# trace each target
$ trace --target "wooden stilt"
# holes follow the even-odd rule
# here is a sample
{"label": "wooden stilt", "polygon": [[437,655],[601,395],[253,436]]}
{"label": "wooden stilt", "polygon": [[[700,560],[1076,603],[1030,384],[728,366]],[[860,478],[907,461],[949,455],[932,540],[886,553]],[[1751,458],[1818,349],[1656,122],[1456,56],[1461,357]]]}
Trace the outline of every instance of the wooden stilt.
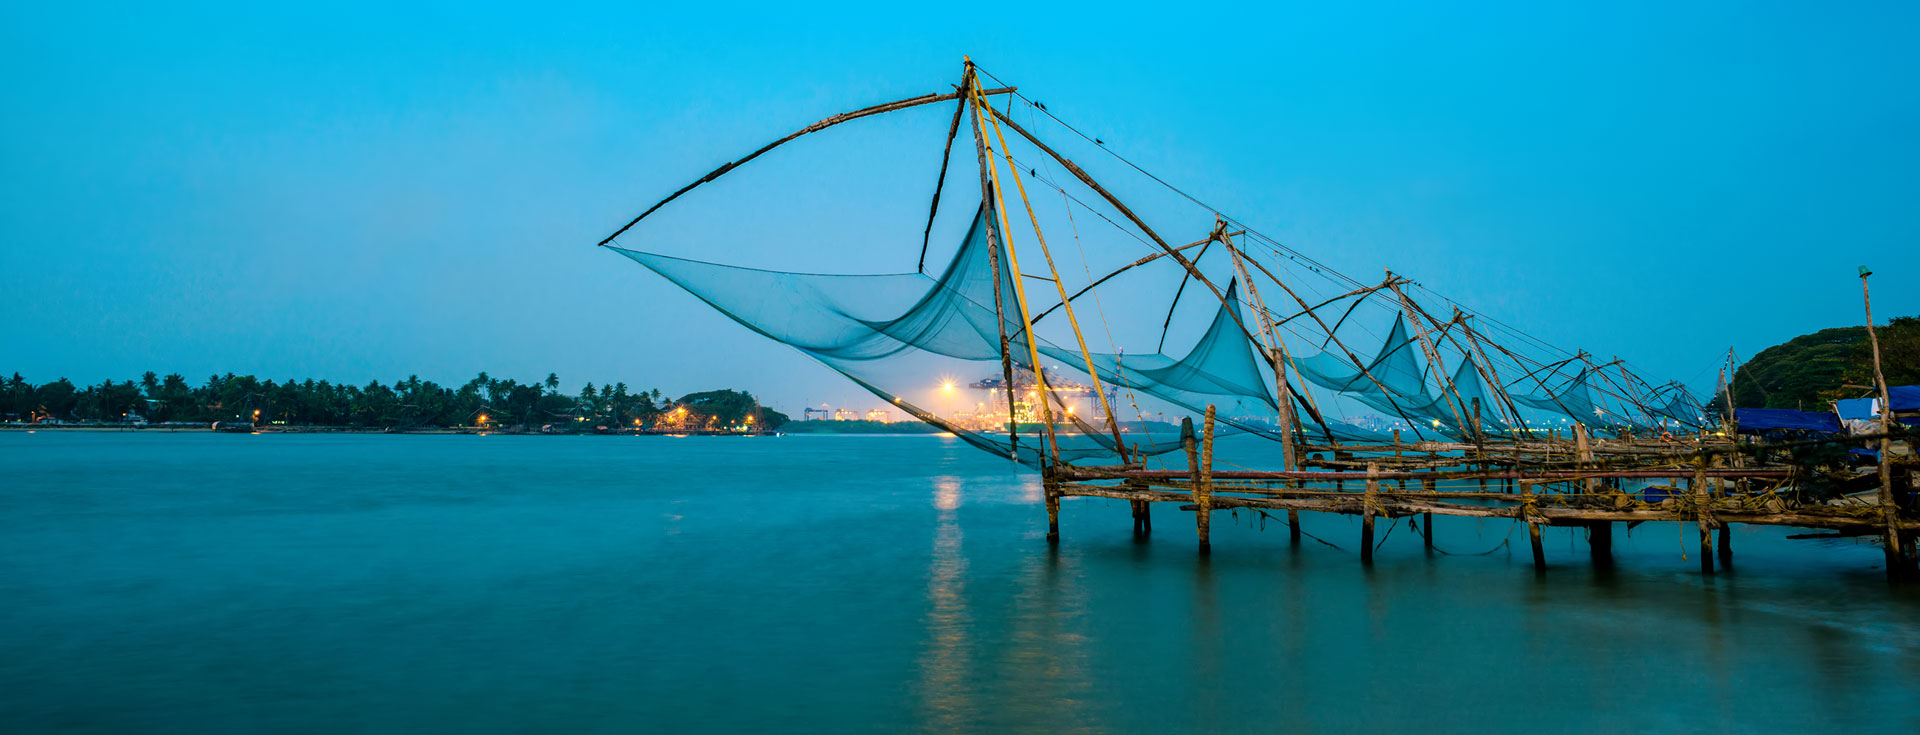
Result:
{"label": "wooden stilt", "polygon": [[1721,566],[1731,569],[1733,553],[1731,547],[1731,524],[1724,523],[1720,526],[1717,536],[1718,544],[1717,553]]}
{"label": "wooden stilt", "polygon": [[1369,462],[1368,467],[1368,476],[1364,498],[1361,545],[1361,559],[1363,563],[1369,564],[1373,561],[1376,495],[1378,491],[1378,464]]}
{"label": "wooden stilt", "polygon": [[1045,500],[1049,526],[1047,537],[1048,544],[1057,544],[1059,540],[1059,511],[1060,497],[1057,491],[1051,487],[1045,489]]}
{"label": "wooden stilt", "polygon": [[1594,523],[1589,526],[1590,532],[1589,538],[1591,559],[1596,566],[1610,565],[1612,561],[1613,531],[1613,523],[1603,521]]}
{"label": "wooden stilt", "polygon": [[1546,566],[1543,547],[1543,534],[1541,525],[1536,522],[1528,522],[1528,528],[1533,562],[1536,572],[1544,572]]}
{"label": "wooden stilt", "polygon": [[1545,573],[1545,561],[1541,526],[1535,516],[1535,502],[1532,484],[1521,484],[1522,504],[1517,510],[1518,516],[1527,522],[1533,562],[1536,573]]}
{"label": "wooden stilt", "polygon": [[1697,507],[1697,523],[1700,538],[1699,547],[1699,557],[1702,573],[1711,575],[1715,572],[1712,535],[1713,525],[1710,510],[1712,502],[1706,475],[1706,461],[1703,457],[1696,460],[1696,473],[1690,484]]}
{"label": "wooden stilt", "polygon": [[1210,554],[1210,522],[1212,506],[1212,490],[1211,483],[1213,448],[1215,433],[1215,405],[1209,404],[1206,411],[1202,436],[1199,466],[1200,475],[1196,486],[1198,513],[1199,550],[1202,555]]}
{"label": "wooden stilt", "polygon": [[[1425,530],[1425,548],[1429,551],[1434,550],[1434,542],[1435,530],[1432,524],[1432,513],[1425,513],[1422,517],[1422,523]],[[1436,492],[1436,482],[1431,478],[1425,478],[1423,482],[1423,490],[1430,494]]]}
{"label": "wooden stilt", "polygon": [[1299,515],[1298,510],[1287,510],[1287,521],[1289,529],[1289,536],[1290,544],[1297,547],[1301,542],[1301,533]]}
{"label": "wooden stilt", "polygon": [[1879,499],[1884,522],[1883,544],[1885,548],[1887,579],[1891,582],[1909,581],[1920,575],[1920,570],[1915,570],[1915,557],[1907,552],[1899,528],[1899,510],[1891,472],[1890,439],[1886,436],[1894,419],[1889,389],[1882,368],[1877,333],[1873,325],[1868,277],[1872,274],[1866,265],[1859,267],[1876,386],[1880,395],[1881,438],[1879,442],[1879,474],[1880,484]]}
{"label": "wooden stilt", "polygon": [[1049,486],[1046,490],[1046,543],[1060,543],[1060,494]]}

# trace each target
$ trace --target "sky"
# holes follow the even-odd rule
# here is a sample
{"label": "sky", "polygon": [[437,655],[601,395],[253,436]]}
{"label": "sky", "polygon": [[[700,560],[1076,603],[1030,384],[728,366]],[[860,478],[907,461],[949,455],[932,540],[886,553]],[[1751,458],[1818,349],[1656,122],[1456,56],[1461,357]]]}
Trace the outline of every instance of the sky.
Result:
{"label": "sky", "polygon": [[[1650,375],[1709,389],[1727,348],[1745,356],[1805,332],[1863,322],[1856,266],[1873,265],[1876,318],[1920,314],[1920,52],[1910,43],[1920,12],[1913,4],[1636,3],[1338,4],[1003,6],[643,4],[195,5],[10,4],[0,9],[0,61],[11,72],[0,132],[0,369],[35,381],[131,379],[146,371],[385,382],[413,375],[456,385],[480,371],[521,380],[618,381],[675,395],[723,387],[750,389],[778,409],[872,401],[845,379],[724,319],[665,280],[594,244],[655,200],[720,164],[821,117],[888,100],[951,89],[966,54],[1127,157],[1296,249],[1365,281],[1387,267],[1556,345],[1626,358]],[[831,154],[794,152],[748,183],[709,187],[671,222],[622,237],[622,245],[741,265],[825,272],[910,271],[947,111],[823,134]]]}

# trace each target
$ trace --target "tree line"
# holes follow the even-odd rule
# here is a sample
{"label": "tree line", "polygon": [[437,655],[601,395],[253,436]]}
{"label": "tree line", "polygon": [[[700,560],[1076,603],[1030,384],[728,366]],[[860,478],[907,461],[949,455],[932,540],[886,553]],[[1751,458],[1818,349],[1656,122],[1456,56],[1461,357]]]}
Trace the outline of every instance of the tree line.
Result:
{"label": "tree line", "polygon": [[494,378],[483,372],[456,388],[411,376],[388,385],[375,380],[363,386],[319,380],[261,380],[251,375],[213,375],[196,387],[179,374],[145,373],[140,380],[77,386],[65,378],[36,385],[15,372],[0,390],[0,418],[9,421],[121,422],[134,420],[183,423],[241,422],[330,427],[566,427],[571,430],[679,427],[695,429],[722,429],[738,426],[779,427],[788,417],[761,406],[751,394],[731,390],[705,391],[670,400],[657,389],[635,391],[623,382],[586,386],[575,396],[561,392],[558,374],[549,374],[544,381],[529,383]]}
{"label": "tree line", "polygon": [[[1734,405],[1740,408],[1781,408],[1814,411],[1828,411],[1832,400],[1875,394],[1871,347],[1865,326],[1851,326],[1826,329],[1792,339],[1759,352],[1739,367],[1732,381]],[[1890,386],[1920,384],[1920,316],[1896,317],[1877,327],[1883,373]],[[1725,395],[1722,391],[1711,403],[1719,410],[1725,410]]]}

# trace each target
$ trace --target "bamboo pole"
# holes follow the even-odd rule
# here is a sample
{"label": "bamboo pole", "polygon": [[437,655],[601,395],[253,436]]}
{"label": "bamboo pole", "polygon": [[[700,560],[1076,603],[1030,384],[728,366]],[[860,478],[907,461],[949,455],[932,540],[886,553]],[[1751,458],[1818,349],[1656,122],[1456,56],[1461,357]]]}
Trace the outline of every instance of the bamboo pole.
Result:
{"label": "bamboo pole", "polygon": [[1545,562],[1541,527],[1535,507],[1536,500],[1533,484],[1527,483],[1521,485],[1522,503],[1515,513],[1527,523],[1533,563],[1536,573],[1545,573]]}
{"label": "bamboo pole", "polygon": [[[1435,376],[1443,397],[1455,417],[1457,426],[1465,426],[1467,422],[1462,408],[1459,404],[1459,393],[1445,367],[1438,349],[1430,339],[1424,320],[1414,313],[1415,308],[1411,300],[1398,285],[1393,285],[1392,290],[1401,301],[1403,314],[1415,329],[1418,340],[1426,354],[1431,371]],[[1387,273],[1389,281],[1393,279],[1394,274],[1389,269]]]}
{"label": "bamboo pole", "polygon": [[1914,578],[1913,559],[1905,551],[1905,545],[1898,529],[1898,507],[1893,490],[1890,451],[1890,435],[1894,420],[1890,394],[1883,372],[1877,334],[1873,324],[1868,279],[1872,272],[1864,265],[1859,270],[1874,368],[1875,382],[1881,397],[1880,415],[1882,436],[1879,441],[1879,502],[1883,515],[1885,530],[1883,539],[1888,581],[1906,581]]}
{"label": "bamboo pole", "polygon": [[1702,456],[1695,459],[1696,472],[1690,483],[1696,505],[1696,520],[1699,531],[1699,555],[1702,574],[1713,574],[1715,569],[1712,540],[1712,533],[1714,521],[1711,515],[1712,500],[1708,486],[1708,480],[1706,472],[1707,460]]}
{"label": "bamboo pole", "polygon": [[1202,555],[1210,554],[1210,519],[1212,507],[1212,466],[1215,432],[1215,406],[1209,403],[1205,415],[1202,445],[1199,461],[1199,475],[1195,490],[1199,510],[1197,516],[1199,539],[1199,550]]}
{"label": "bamboo pole", "polygon": [[1379,467],[1377,462],[1368,464],[1368,475],[1364,497],[1361,544],[1361,559],[1364,564],[1372,564],[1374,552],[1374,531],[1377,500]]}
{"label": "bamboo pole", "polygon": [[[996,207],[1001,223],[1001,244],[1007,258],[1018,313],[1030,359],[1029,366],[1034,376],[1035,392],[1033,397],[1040,406],[1041,431],[1054,464],[1060,462],[1056,433],[1048,400],[1051,395],[1037,347],[1037,338],[1032,329],[1027,302],[1023,271],[1019,264],[1017,250],[1011,242],[1010,220],[1004,206]],[[997,163],[989,155],[986,164],[997,202],[1004,202]],[[985,127],[979,108],[986,106],[985,100],[977,95],[977,83],[974,89],[976,127]],[[1004,138],[999,142],[1004,149]],[[1010,392],[1015,387],[1008,385]]]}
{"label": "bamboo pole", "polygon": [[[1108,427],[1115,442],[1115,450],[1123,464],[1129,461],[1124,441],[1119,430],[1118,419],[1108,402],[1107,395],[1075,314],[1025,189],[1023,181],[997,121],[993,121],[995,136],[1035,233],[1036,242],[1040,249],[1076,340],[1099,405],[1107,417]],[[1027,340],[1034,355],[1036,375],[1041,375],[1036,340],[1022,283],[1018,291],[1024,328],[1027,333]],[[1018,261],[1012,251],[1009,239],[1009,257],[1015,271],[1019,272]],[[1055,459],[1058,460],[1057,441],[1049,424],[1049,440],[1055,442]],[[982,105],[986,104],[984,98],[976,98]]]}
{"label": "bamboo pole", "polygon": [[1287,367],[1289,360],[1284,342],[1277,332],[1269,311],[1239,249],[1232,244],[1224,220],[1216,219],[1215,234],[1227,250],[1242,282],[1246,284],[1247,292],[1263,336],[1266,341],[1264,352],[1275,375],[1276,399],[1283,452],[1283,469],[1298,469],[1292,394]]}
{"label": "bamboo pole", "polygon": [[[1017,412],[1014,404],[1015,378],[1012,363],[1009,336],[1006,330],[1006,310],[1003,297],[1002,271],[993,213],[997,205],[989,172],[992,161],[988,155],[983,128],[977,112],[969,116],[978,159],[982,196],[983,224],[986,229],[989,268],[991,274],[998,339],[1007,405],[1009,449],[1009,458],[1018,460]],[[964,91],[971,101],[971,90],[978,86],[978,80],[972,62],[968,59],[963,80]]]}
{"label": "bamboo pole", "polygon": [[[604,246],[616,239],[655,211],[695,188],[716,179],[734,169],[781,145],[808,134],[843,123],[870,116],[965,97],[965,90],[946,94],[931,94],[885,103],[831,116],[768,144],[741,158],[725,164],[653,205],[597,244]],[[1015,88],[1007,87],[980,91],[983,96],[1013,93]],[[972,64],[968,60],[965,79],[973,81],[976,87]]]}
{"label": "bamboo pole", "polygon": [[[1181,428],[1181,444],[1188,462],[1188,478],[1192,485],[1190,492],[1195,508],[1198,509],[1202,492],[1202,476],[1198,441],[1191,417],[1182,417]],[[1198,537],[1203,554],[1208,550],[1208,523],[1204,513],[1198,513],[1196,520]]]}

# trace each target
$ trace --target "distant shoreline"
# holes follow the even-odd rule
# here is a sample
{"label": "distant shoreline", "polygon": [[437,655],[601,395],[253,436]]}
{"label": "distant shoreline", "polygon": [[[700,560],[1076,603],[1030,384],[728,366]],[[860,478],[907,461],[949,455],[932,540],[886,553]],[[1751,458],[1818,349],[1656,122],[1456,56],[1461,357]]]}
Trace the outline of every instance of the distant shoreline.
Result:
{"label": "distant shoreline", "polygon": [[215,429],[208,426],[65,425],[43,424],[0,424],[0,433],[70,432],[75,433],[168,433],[301,434],[406,435],[541,436],[649,436],[672,437],[707,436],[740,437],[795,435],[812,436],[952,436],[949,432],[930,426],[924,431],[905,423],[899,431],[787,431],[759,432],[643,430],[560,432],[484,430],[464,428],[447,428],[391,429],[379,427],[241,427],[233,429]]}

